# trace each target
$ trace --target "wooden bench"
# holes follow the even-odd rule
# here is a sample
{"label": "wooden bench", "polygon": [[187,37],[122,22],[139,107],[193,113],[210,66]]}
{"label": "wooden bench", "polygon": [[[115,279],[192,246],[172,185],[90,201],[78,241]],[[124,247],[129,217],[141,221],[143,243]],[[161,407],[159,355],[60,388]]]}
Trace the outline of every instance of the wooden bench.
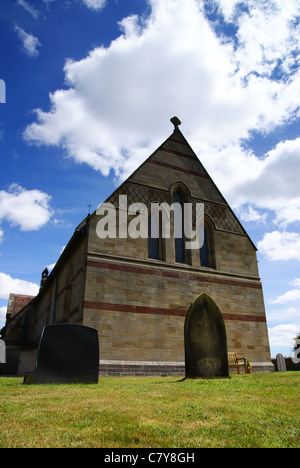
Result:
{"label": "wooden bench", "polygon": [[245,357],[238,357],[237,353],[233,352],[229,352],[228,355],[228,360],[229,368],[237,368],[238,372],[239,375],[240,373],[240,368],[244,368],[245,373],[247,373],[247,361]]}

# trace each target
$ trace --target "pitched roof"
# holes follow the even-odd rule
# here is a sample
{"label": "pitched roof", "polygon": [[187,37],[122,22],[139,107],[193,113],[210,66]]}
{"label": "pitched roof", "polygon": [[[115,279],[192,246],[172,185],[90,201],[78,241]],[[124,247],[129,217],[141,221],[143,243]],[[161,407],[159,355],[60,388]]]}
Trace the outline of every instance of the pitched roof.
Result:
{"label": "pitched roof", "polygon": [[10,318],[14,317],[15,315],[27,305],[28,305],[35,296],[22,295],[11,293],[9,297],[8,305],[7,310],[7,317]]}

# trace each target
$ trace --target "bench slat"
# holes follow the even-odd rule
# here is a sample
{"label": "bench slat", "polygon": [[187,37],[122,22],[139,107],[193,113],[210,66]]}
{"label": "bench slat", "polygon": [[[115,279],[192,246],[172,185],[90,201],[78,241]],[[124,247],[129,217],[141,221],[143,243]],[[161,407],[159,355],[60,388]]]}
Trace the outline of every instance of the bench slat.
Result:
{"label": "bench slat", "polygon": [[[246,374],[247,372],[247,361],[245,357],[238,357],[237,353],[233,352],[229,352],[228,355],[228,361],[229,367],[233,368],[237,368],[239,374],[240,372],[240,368],[243,367],[245,371]],[[244,362],[239,362],[242,361]]]}

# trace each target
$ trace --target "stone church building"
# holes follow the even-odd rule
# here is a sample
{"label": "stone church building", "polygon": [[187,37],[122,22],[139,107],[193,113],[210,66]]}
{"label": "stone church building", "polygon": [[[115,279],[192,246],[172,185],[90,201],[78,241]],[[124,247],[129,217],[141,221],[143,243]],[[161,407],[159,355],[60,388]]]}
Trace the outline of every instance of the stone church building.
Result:
{"label": "stone church building", "polygon": [[[169,239],[137,238],[100,239],[97,234],[98,215],[96,211],[90,215],[79,225],[50,274],[44,273],[39,294],[17,313],[9,318],[2,332],[2,337],[6,343],[11,372],[21,375],[27,370],[33,370],[38,345],[44,326],[49,324],[68,323],[82,324],[98,329],[100,349],[100,375],[138,374],[143,375],[184,375],[184,324],[187,311],[191,303],[204,291],[217,303],[225,321],[228,351],[237,353],[250,361],[254,372],[267,372],[272,370],[262,286],[259,276],[255,246],[230,207],[201,163],[178,127],[180,121],[172,119],[175,128],[171,136],[105,201],[115,206],[118,213],[120,195],[127,195],[128,204],[143,203],[149,207],[153,203],[192,203],[195,209],[196,203],[203,203],[205,212],[205,231],[204,244],[201,249],[186,250],[185,239],[175,239],[172,231]],[[149,224],[157,222],[149,210]]]}

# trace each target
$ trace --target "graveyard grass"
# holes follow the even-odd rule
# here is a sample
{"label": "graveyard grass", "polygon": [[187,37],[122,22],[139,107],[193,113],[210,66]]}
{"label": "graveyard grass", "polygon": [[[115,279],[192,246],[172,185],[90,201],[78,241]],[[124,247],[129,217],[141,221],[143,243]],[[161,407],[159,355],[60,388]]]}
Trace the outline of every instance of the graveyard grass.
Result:
{"label": "graveyard grass", "polygon": [[299,382],[300,372],[277,373],[267,374],[233,375],[228,379],[198,380],[173,378],[99,378],[98,385],[23,385],[21,378],[0,378],[0,447],[37,447],[42,448],[53,447],[154,448],[241,447],[261,447],[278,448],[299,447],[300,439]]}

